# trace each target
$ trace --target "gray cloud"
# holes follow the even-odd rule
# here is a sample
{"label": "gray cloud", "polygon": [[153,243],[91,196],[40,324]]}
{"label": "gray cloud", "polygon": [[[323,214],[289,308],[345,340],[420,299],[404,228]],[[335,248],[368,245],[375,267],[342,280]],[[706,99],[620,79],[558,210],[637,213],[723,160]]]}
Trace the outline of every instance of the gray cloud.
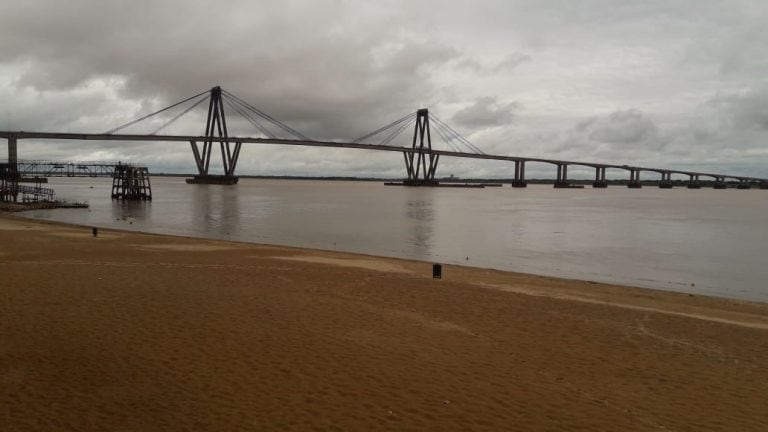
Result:
{"label": "gray cloud", "polygon": [[[636,109],[626,109],[587,118],[576,122],[571,128],[537,135],[533,138],[539,147],[537,155],[579,161],[603,161],[611,163],[618,163],[658,165],[663,161],[662,155],[667,152],[666,147],[672,139],[672,134],[667,131],[662,131],[655,122],[644,113]],[[589,149],[589,153],[585,153],[583,149]]]}
{"label": "gray cloud", "polygon": [[[266,5],[237,0],[216,8],[199,1],[84,1],[31,0],[0,3],[0,129],[102,131],[217,84],[316,139],[350,139],[422,107],[430,107],[486,152],[636,163],[645,165],[679,163],[692,167],[716,164],[768,176],[768,42],[768,3],[758,0],[740,0],[727,3],[711,0],[619,2],[604,0],[571,1],[487,0],[472,3],[395,0],[380,2],[290,0]],[[246,148],[240,168],[245,172],[382,175],[401,171],[400,158],[359,152],[329,152],[310,148],[297,153],[276,147]],[[144,159],[164,170],[192,170],[188,145],[29,142],[21,145],[22,158]],[[475,172],[507,174],[506,168],[481,161],[444,162],[457,176]],[[202,112],[168,127],[167,133],[201,133]],[[233,128],[240,133],[256,133],[233,119]]]}
{"label": "gray cloud", "polygon": [[474,104],[458,111],[452,118],[453,122],[458,125],[471,129],[479,129],[487,127],[491,127],[507,125],[513,120],[515,111],[520,108],[518,103],[514,102],[503,104],[499,104],[496,97],[480,97],[475,100]]}
{"label": "gray cloud", "polygon": [[730,122],[733,127],[740,129],[755,129],[764,131],[768,131],[768,87],[764,87],[757,89],[749,89],[729,94],[720,94],[714,97],[710,102],[715,108],[721,111],[721,118],[725,121]]}
{"label": "gray cloud", "polygon": [[631,148],[637,146],[650,146],[658,150],[663,143],[659,140],[659,133],[658,128],[654,122],[640,111],[635,109],[630,109],[615,112],[603,117],[594,117],[578,124],[575,128],[584,133],[591,140],[601,143],[619,146],[625,148]]}
{"label": "gray cloud", "polygon": [[495,74],[503,72],[510,72],[522,64],[533,60],[530,55],[518,52],[513,52],[497,62],[486,64],[481,62],[474,58],[466,58],[458,62],[457,65],[460,68],[465,68],[480,74]]}
{"label": "gray cloud", "polygon": [[526,54],[518,53],[512,53],[505,58],[499,63],[494,67],[494,72],[499,72],[510,71],[515,68],[519,65],[526,62],[532,61],[532,57]]}
{"label": "gray cloud", "polygon": [[[95,78],[117,76],[125,78],[119,90],[121,96],[128,99],[161,98],[166,102],[179,99],[218,83],[279,118],[296,123],[318,138],[339,137],[360,124],[359,119],[346,120],[363,112],[372,117],[415,108],[419,101],[429,99],[434,89],[427,80],[431,70],[459,54],[450,46],[420,35],[405,33],[388,25],[387,20],[371,18],[359,21],[353,16],[337,15],[333,8],[299,2],[271,6],[269,16],[263,13],[239,15],[235,9],[258,11],[245,2],[212,13],[208,7],[190,6],[185,2],[144,3],[116,2],[73,2],[51,15],[49,2],[31,1],[28,7],[3,11],[9,17],[7,31],[14,36],[5,40],[0,49],[7,61],[29,66],[20,70],[13,83],[17,89],[30,88],[40,92],[74,89]],[[185,10],[184,19],[179,19],[179,10]],[[125,114],[126,119],[138,113]]]}

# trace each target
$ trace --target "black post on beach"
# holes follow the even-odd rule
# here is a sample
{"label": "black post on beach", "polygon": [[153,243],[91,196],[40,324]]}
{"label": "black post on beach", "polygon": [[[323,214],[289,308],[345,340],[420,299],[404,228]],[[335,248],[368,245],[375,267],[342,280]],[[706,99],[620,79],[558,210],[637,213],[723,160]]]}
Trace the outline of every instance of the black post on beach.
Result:
{"label": "black post on beach", "polygon": [[98,228],[94,227],[92,229],[92,233],[93,237],[97,237],[98,233]]}
{"label": "black post on beach", "polygon": [[433,278],[436,279],[441,279],[442,277],[442,268],[441,264],[433,264]]}

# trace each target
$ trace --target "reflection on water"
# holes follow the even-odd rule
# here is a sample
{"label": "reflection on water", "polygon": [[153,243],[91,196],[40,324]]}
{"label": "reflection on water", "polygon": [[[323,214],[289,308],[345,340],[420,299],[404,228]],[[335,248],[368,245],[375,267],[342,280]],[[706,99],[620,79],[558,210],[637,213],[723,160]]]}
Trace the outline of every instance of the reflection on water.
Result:
{"label": "reflection on water", "polygon": [[196,220],[200,220],[203,224],[202,229],[207,233],[216,237],[225,238],[238,235],[240,231],[240,202],[241,196],[238,192],[238,186],[208,185],[192,185],[192,206],[191,210]]}
{"label": "reflection on water", "polygon": [[121,215],[125,219],[129,219],[132,221],[137,219],[151,221],[151,201],[131,201],[111,200],[112,214]]}
{"label": "reflection on water", "polygon": [[[429,193],[423,193],[419,196],[410,198],[405,201],[405,213],[407,218],[408,224],[407,230],[408,234],[408,243],[412,248],[412,255],[424,259],[428,259],[431,251],[434,221],[433,195]],[[422,192],[421,190],[412,191],[416,193]]]}
{"label": "reflection on water", "polygon": [[764,263],[768,234],[763,224],[768,209],[767,192],[756,190],[661,190],[649,187],[638,190],[622,188],[566,190],[534,185],[526,189],[500,188],[474,189],[385,187],[378,183],[350,182],[275,181],[242,179],[237,186],[187,185],[182,178],[152,178],[154,202],[112,202],[109,179],[57,179],[50,180],[59,197],[89,201],[92,208],[28,212],[27,216],[104,227],[112,227],[142,231],[346,251],[427,260],[682,291],[768,301],[768,271]]}

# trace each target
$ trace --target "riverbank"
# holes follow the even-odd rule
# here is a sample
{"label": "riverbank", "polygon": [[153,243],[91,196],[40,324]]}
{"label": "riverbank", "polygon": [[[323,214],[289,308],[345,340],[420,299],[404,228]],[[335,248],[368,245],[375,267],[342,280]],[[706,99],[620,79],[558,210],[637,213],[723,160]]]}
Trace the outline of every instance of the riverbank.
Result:
{"label": "riverbank", "polygon": [[0,416],[5,430],[284,430],[297,429],[388,430],[650,430],[765,430],[768,424],[765,402],[768,374],[768,305],[763,304],[447,265],[442,280],[433,280],[429,263],[321,251],[102,230],[94,238],[90,229],[0,215],[0,222]]}

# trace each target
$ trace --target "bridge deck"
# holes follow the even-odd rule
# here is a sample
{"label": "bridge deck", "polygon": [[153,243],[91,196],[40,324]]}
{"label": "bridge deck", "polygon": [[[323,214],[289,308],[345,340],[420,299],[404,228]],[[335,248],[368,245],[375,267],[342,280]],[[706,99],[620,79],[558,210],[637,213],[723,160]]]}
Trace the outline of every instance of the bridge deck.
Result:
{"label": "bridge deck", "polygon": [[[13,139],[40,139],[98,141],[133,141],[156,142],[219,142],[265,144],[337,148],[345,148],[406,153],[419,153],[423,150],[406,147],[350,142],[322,141],[291,139],[244,137],[211,137],[187,135],[157,135],[123,134],[66,133],[50,132],[20,132],[0,131],[0,138]],[[515,156],[482,154],[442,150],[426,150],[422,153],[453,157],[520,162],[537,162],[558,165],[574,165],[598,168],[612,168],[633,171],[647,171],[659,173],[718,178],[727,178],[744,181],[768,182],[768,179],[762,178],[711,173],[612,164]]]}

